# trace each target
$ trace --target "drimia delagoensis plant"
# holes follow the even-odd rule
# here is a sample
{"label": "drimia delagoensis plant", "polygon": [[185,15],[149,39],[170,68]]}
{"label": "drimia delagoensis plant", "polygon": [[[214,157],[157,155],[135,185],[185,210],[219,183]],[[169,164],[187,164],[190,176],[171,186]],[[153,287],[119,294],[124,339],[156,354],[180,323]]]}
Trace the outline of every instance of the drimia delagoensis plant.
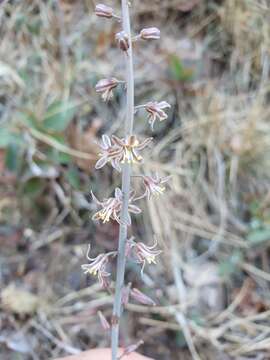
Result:
{"label": "drimia delagoensis plant", "polygon": [[[121,175],[122,187],[115,189],[113,196],[100,200],[91,192],[93,200],[100,209],[91,218],[105,223],[112,220],[119,223],[119,236],[118,249],[107,253],[103,253],[94,258],[90,257],[90,245],[88,251],[87,258],[90,262],[81,266],[84,272],[98,277],[100,284],[114,294],[113,314],[109,322],[102,313],[98,312],[103,328],[111,332],[111,338],[112,360],[116,360],[133,351],[141,344],[141,340],[136,343],[125,348],[122,354],[118,354],[120,317],[130,298],[144,304],[155,305],[154,301],[138,289],[133,288],[131,284],[124,285],[125,267],[127,261],[136,261],[140,266],[143,273],[146,264],[155,263],[157,257],[161,252],[157,247],[157,243],[152,241],[150,246],[137,240],[133,236],[129,237],[131,222],[131,214],[140,214],[141,210],[137,205],[138,200],[145,198],[150,202],[152,196],[160,194],[165,190],[164,184],[168,181],[168,177],[162,178],[157,175],[146,176],[135,173],[135,164],[143,162],[141,152],[151,144],[153,138],[139,139],[133,132],[134,115],[138,109],[144,109],[146,118],[153,130],[156,120],[162,121],[168,118],[165,110],[171,106],[165,101],[150,101],[143,105],[134,106],[134,89],[133,56],[132,46],[135,41],[158,40],[161,32],[155,27],[142,29],[138,35],[132,36],[131,32],[128,0],[121,0],[122,13],[119,17],[112,8],[104,4],[96,5],[95,12],[98,17],[117,20],[122,27],[115,37],[119,50],[122,54],[123,61],[125,65],[125,77],[123,81],[114,77],[103,79],[96,84],[96,91],[101,94],[102,99],[106,102],[112,98],[114,89],[122,84],[123,91],[126,91],[126,102],[124,132],[123,137],[103,135],[100,145],[100,157],[94,168],[99,169],[107,165],[111,166]],[[111,275],[108,271],[108,263],[117,256],[117,264],[115,286],[111,282]],[[131,186],[131,181],[141,181],[144,189],[140,195],[136,195]]]}

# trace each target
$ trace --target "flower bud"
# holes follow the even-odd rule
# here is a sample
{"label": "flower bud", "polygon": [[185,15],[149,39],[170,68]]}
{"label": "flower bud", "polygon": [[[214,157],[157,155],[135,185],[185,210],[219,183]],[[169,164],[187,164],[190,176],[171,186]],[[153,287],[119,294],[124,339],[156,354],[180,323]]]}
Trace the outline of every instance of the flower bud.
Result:
{"label": "flower bud", "polygon": [[100,17],[111,18],[113,17],[113,10],[112,8],[107,6],[103,4],[97,4],[95,8],[95,11],[96,15]]}
{"label": "flower bud", "polygon": [[129,39],[127,34],[123,31],[117,33],[115,37],[119,47],[122,51],[127,51],[129,48]]}
{"label": "flower bud", "polygon": [[137,350],[139,346],[141,346],[144,342],[143,340],[139,340],[137,343],[133,344],[130,345],[125,348],[124,347],[124,351],[123,353],[119,358],[119,360],[121,359],[126,355],[128,355]]}
{"label": "flower bud", "polygon": [[158,28],[154,27],[152,27],[148,28],[142,29],[139,35],[140,38],[144,40],[155,40],[160,39],[160,30]]}
{"label": "flower bud", "polygon": [[107,331],[108,330],[110,330],[110,325],[109,323],[101,311],[98,311],[98,314],[102,328]]}
{"label": "flower bud", "polygon": [[148,305],[155,306],[156,304],[151,298],[144,294],[139,290],[135,288],[132,288],[130,292],[130,296],[135,300],[143,304]]}
{"label": "flower bud", "polygon": [[126,306],[128,304],[129,300],[130,291],[131,287],[131,283],[130,283],[122,289],[121,302],[123,306]]}

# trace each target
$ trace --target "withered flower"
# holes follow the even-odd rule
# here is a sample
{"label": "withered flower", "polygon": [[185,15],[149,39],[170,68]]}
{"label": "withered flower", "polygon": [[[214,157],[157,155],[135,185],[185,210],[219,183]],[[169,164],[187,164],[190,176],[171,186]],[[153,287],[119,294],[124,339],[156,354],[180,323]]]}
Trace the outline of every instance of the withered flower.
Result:
{"label": "withered flower", "polygon": [[[91,194],[95,203],[101,206],[101,210],[95,213],[92,217],[93,220],[102,220],[103,223],[107,222],[111,219],[116,221],[120,224],[122,224],[120,217],[123,199],[123,193],[119,188],[115,188],[115,197],[108,198],[103,200],[102,202],[98,200],[91,191]],[[126,221],[125,225],[131,225],[130,213],[138,214],[141,213],[141,209],[132,203],[133,199],[135,198],[135,194],[132,192],[129,198],[128,212]]]}
{"label": "withered flower", "polygon": [[96,15],[100,17],[111,18],[113,17],[113,9],[110,7],[104,4],[97,4],[95,8],[95,11]]}
{"label": "withered flower", "polygon": [[115,38],[118,44],[118,46],[121,50],[126,52],[129,48],[129,39],[127,34],[123,31],[121,31],[116,34]]}
{"label": "withered flower", "polygon": [[154,27],[151,27],[143,29],[140,32],[139,37],[144,40],[155,40],[160,39],[160,30],[158,28]]}
{"label": "withered flower", "polygon": [[113,98],[113,89],[116,88],[119,83],[121,83],[121,81],[120,81],[115,78],[110,78],[106,79],[103,79],[99,80],[95,87],[97,93],[101,93],[102,95],[102,99],[105,101],[107,101]]}
{"label": "withered flower", "polygon": [[148,138],[143,141],[140,143],[134,134],[125,139],[121,139],[113,135],[112,138],[114,143],[120,147],[121,149],[121,162],[124,163],[137,163],[142,161],[142,157],[136,152],[142,150],[149,145],[152,140],[152,138]]}
{"label": "withered flower", "polygon": [[104,253],[100,254],[95,258],[90,258],[89,255],[91,247],[89,246],[87,254],[87,258],[90,262],[90,264],[84,264],[81,266],[84,271],[85,274],[89,273],[90,274],[94,276],[97,276],[102,287],[108,287],[109,284],[107,279],[110,275],[111,274],[106,271],[106,266],[108,262],[108,258],[111,256],[115,256],[118,252],[110,252],[106,254]]}
{"label": "withered flower", "polygon": [[121,153],[122,151],[120,147],[115,144],[112,144],[111,140],[110,140],[109,136],[105,135],[102,136],[102,141],[99,145],[101,149],[101,153],[99,154],[100,158],[97,162],[95,166],[96,169],[99,169],[106,165],[108,162],[111,163],[112,167],[118,171],[121,172],[120,162],[122,154]]}
{"label": "withered flower", "polygon": [[148,119],[151,127],[153,131],[154,124],[157,118],[161,121],[165,120],[168,116],[163,109],[169,108],[172,106],[165,101],[160,102],[154,101],[153,102],[149,102],[146,104],[144,106],[146,110],[149,114]]}
{"label": "withered flower", "polygon": [[156,173],[155,177],[147,176],[142,176],[144,187],[145,185],[145,195],[150,199],[152,195],[157,195],[157,196],[161,194],[165,191],[165,186],[161,185],[169,181],[169,180],[171,177],[172,176],[162,177],[164,178],[159,177]]}

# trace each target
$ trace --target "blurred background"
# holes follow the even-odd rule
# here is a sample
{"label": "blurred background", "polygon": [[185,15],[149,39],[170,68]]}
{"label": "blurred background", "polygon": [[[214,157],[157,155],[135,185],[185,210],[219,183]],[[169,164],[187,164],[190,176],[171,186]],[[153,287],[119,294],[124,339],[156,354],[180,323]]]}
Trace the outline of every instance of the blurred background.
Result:
{"label": "blurred background", "polygon": [[[172,105],[167,121],[156,123],[153,134],[155,146],[144,153],[145,164],[136,171],[147,174],[157,171],[162,176],[173,176],[167,190],[159,199],[139,202],[145,214],[134,217],[133,233],[137,240],[151,244],[156,237],[163,252],[156,265],[147,266],[142,279],[138,265],[127,264],[127,280],[153,298],[159,304],[152,308],[131,301],[123,318],[121,344],[128,345],[142,339],[146,342],[139,351],[156,359],[270,359],[270,337],[269,263],[270,231],[270,121],[269,83],[270,65],[270,5],[268,0],[131,0],[133,34],[148,26],[157,26],[161,31],[161,41],[137,42],[134,49],[136,92],[136,104],[166,100]],[[0,240],[1,247],[0,360],[51,359],[91,348],[109,346],[109,335],[102,329],[96,313],[100,309],[108,318],[111,314],[112,297],[101,289],[95,278],[82,274],[81,265],[86,263],[87,246],[91,242],[94,255],[117,248],[118,226],[114,221],[102,226],[92,222],[90,217],[96,208],[90,196],[90,189],[100,198],[109,197],[120,182],[120,176],[108,166],[98,171],[93,170],[98,151],[96,143],[103,133],[122,135],[125,99],[119,87],[112,102],[105,105],[95,91],[97,81],[105,77],[123,78],[123,60],[116,47],[114,35],[119,29],[119,23],[95,17],[95,0],[29,1],[3,0],[0,6]],[[144,112],[137,112],[135,130],[141,137],[152,136]],[[109,1],[105,2],[120,12],[119,1]]]}

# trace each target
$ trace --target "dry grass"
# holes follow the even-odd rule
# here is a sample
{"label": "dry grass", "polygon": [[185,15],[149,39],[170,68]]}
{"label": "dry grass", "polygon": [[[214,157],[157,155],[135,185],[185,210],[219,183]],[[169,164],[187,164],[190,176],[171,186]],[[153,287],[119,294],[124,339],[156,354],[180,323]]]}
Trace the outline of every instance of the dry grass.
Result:
{"label": "dry grass", "polygon": [[[157,267],[149,267],[143,280],[138,280],[139,269],[130,266],[127,276],[157,299],[160,305],[152,308],[129,303],[122,343],[127,344],[143,336],[146,344],[141,350],[157,359],[266,359],[269,354],[269,284],[270,194],[269,151],[270,127],[269,82],[270,8],[267,0],[194,1],[194,7],[186,12],[184,1],[161,1],[141,2],[132,0],[135,10],[134,21],[138,30],[141,24],[157,25],[163,30],[162,43],[136,45],[136,103],[165,99],[173,105],[168,122],[157,126],[154,133],[156,145],[147,156],[142,172],[157,171],[162,175],[173,175],[167,194],[154,201],[141,204],[146,210],[144,217],[136,220],[135,231],[138,238],[151,242],[153,231],[165,253]],[[20,312],[2,294],[0,318],[1,334],[1,359],[48,359],[96,346],[107,346],[109,339],[101,330],[96,314],[100,307],[110,316],[112,299],[91,280],[81,274],[80,265],[85,262],[85,250],[88,242],[94,242],[97,250],[116,248],[117,226],[95,227],[89,220],[89,212],[94,208],[88,197],[90,186],[96,193],[109,193],[120,180],[106,168],[102,175],[92,172],[97,150],[94,142],[102,132],[121,132],[122,111],[119,107],[123,101],[120,91],[109,107],[103,105],[93,89],[96,79],[113,74],[120,78],[122,70],[113,41],[113,32],[118,28],[109,22],[97,21],[93,14],[93,1],[63,1],[57,2],[23,1],[5,1],[0,7],[0,112],[1,116],[0,145],[0,192],[1,288],[9,291],[4,293],[27,302],[27,297],[21,288],[35,294],[34,306]],[[149,135],[143,113],[138,113],[136,130],[143,135]],[[15,296],[8,286],[15,283]]]}

